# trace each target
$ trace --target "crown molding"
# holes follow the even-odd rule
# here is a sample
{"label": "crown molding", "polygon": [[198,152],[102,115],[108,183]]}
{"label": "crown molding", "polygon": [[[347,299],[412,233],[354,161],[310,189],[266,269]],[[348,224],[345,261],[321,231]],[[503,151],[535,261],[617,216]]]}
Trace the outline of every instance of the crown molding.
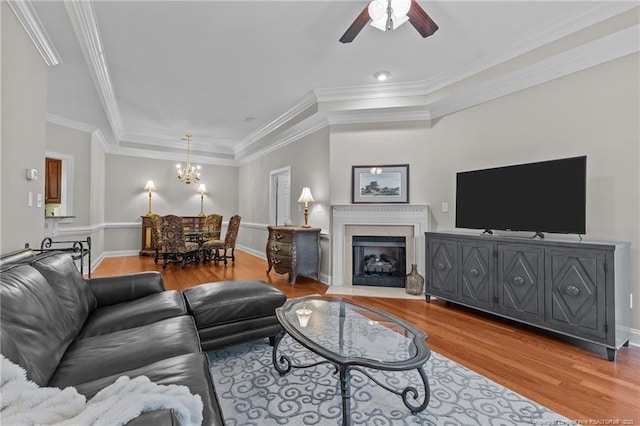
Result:
{"label": "crown molding", "polygon": [[586,1],[580,14],[572,13],[558,16],[554,22],[547,22],[537,30],[531,32],[528,37],[516,40],[473,61],[460,68],[461,72],[446,74],[440,74],[428,79],[424,82],[430,93],[451,85],[536,49],[619,14],[638,6],[636,1],[607,2],[603,3]]}
{"label": "crown molding", "polygon": [[70,128],[87,133],[91,134],[91,141],[99,144],[104,152],[107,153],[111,150],[101,130],[92,126],[83,123],[58,116],[51,114],[47,114],[46,119],[47,122]]}
{"label": "crown molding", "polygon": [[238,144],[234,150],[236,154],[242,151],[288,122],[309,108],[317,104],[317,99],[314,91],[310,91],[301,98],[296,104],[280,115],[268,122],[252,133]]}
{"label": "crown molding", "polygon": [[567,51],[558,54],[508,74],[475,86],[469,89],[430,104],[434,119],[504,96],[571,74],[635,53],[640,52],[640,25],[636,25]]}
{"label": "crown molding", "polygon": [[[121,136],[121,141],[129,142],[143,145],[156,146],[161,142],[164,147],[176,149],[186,149],[186,142],[182,139],[185,135],[177,136],[172,133],[167,133],[157,132],[155,133],[127,133]],[[233,151],[229,149],[225,151],[221,150],[211,151],[211,147],[216,145],[216,140],[212,138],[207,140],[196,135],[191,139],[190,146],[190,150],[197,150],[222,155],[234,155]],[[220,140],[220,142],[229,143],[229,140]]]}
{"label": "crown molding", "polygon": [[328,126],[329,123],[324,114],[317,113],[312,116],[304,120],[281,134],[273,141],[263,148],[249,154],[242,156],[236,157],[236,165],[242,165],[261,157],[269,153],[279,149],[304,137]]}
{"label": "crown molding", "polygon": [[425,120],[430,124],[431,115],[429,109],[425,106],[413,106],[411,107],[383,108],[375,109],[341,111],[325,112],[317,113],[294,126],[281,134],[267,146],[263,148],[245,156],[237,157],[237,165],[241,165],[265,155],[331,125],[346,124],[359,124],[406,121],[420,121]]}
{"label": "crown molding", "polygon": [[[165,160],[173,162],[184,161],[184,158],[177,159],[176,153],[134,148],[119,146],[110,150],[109,154],[135,157],[160,160]],[[192,163],[201,165],[205,164],[209,165],[230,166],[236,166],[238,165],[234,159],[215,158],[200,156],[195,156],[192,154],[190,159]]]}
{"label": "crown molding", "polygon": [[88,133],[93,133],[96,129],[96,127],[90,126],[86,124],[76,121],[55,115],[51,114],[47,114],[46,119],[47,122],[59,125],[77,130]]}
{"label": "crown molding", "polygon": [[45,62],[49,66],[53,66],[63,63],[43,26],[38,16],[29,0],[6,0],[9,6],[20,23]]}
{"label": "crown molding", "polygon": [[65,6],[75,32],[104,108],[116,140],[120,140],[123,133],[122,121],[111,81],[104,51],[92,1],[88,0],[66,0]]}
{"label": "crown molding", "polygon": [[100,129],[96,129],[95,131],[91,133],[91,141],[96,143],[102,148],[103,152],[108,153],[110,152],[110,148],[105,139]]}
{"label": "crown molding", "polygon": [[419,106],[399,107],[382,108],[358,110],[342,111],[336,111],[327,113],[327,120],[330,125],[349,124],[383,123],[390,122],[419,121],[425,121],[431,128],[431,112],[428,106],[424,105]]}
{"label": "crown molding", "polygon": [[333,88],[327,88],[313,89],[318,102],[346,101],[370,99],[375,99],[424,95],[428,93],[429,87],[425,81],[417,81],[415,82],[387,83],[373,84],[369,85],[349,86]]}

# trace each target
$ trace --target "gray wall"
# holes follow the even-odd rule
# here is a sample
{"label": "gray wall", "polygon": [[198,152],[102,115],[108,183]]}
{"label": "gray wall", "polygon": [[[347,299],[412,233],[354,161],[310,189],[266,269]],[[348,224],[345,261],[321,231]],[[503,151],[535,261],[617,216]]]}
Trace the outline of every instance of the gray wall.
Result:
{"label": "gray wall", "polygon": [[[239,169],[239,211],[243,218],[244,226],[238,236],[238,244],[250,250],[255,254],[265,258],[265,245],[268,234],[266,228],[269,223],[269,196],[270,172],[289,166],[291,167],[291,219],[293,224],[304,224],[304,215],[298,208],[297,200],[306,185],[310,188],[316,202],[310,204],[308,221],[311,226],[320,228],[327,233],[330,227],[330,187],[329,164],[329,128],[324,128],[284,147],[243,165]],[[321,273],[325,282],[330,274],[330,244],[324,236],[321,240]]]}
{"label": "gray wall", "polygon": [[[47,66],[20,25],[6,2],[0,2],[1,26],[0,30],[1,42],[1,116],[0,159],[1,164],[0,183],[2,198],[0,210],[0,252],[5,253],[17,250],[24,247],[25,243],[38,247],[43,237],[44,221],[44,167]],[[39,179],[35,181],[26,180],[26,168],[38,169]],[[33,206],[28,208],[27,201],[29,192],[33,193]],[[42,207],[37,207],[36,200],[37,194],[41,194],[43,201]]]}
{"label": "gray wall", "polygon": [[[631,287],[634,297],[633,306],[640,306],[640,277],[639,270],[640,222],[639,125],[639,55],[634,54],[439,119],[430,127],[418,124],[389,126],[371,125],[354,125],[332,128],[330,138],[331,202],[337,204],[350,202],[351,164],[371,164],[410,163],[410,196],[413,203],[431,203],[432,230],[452,230],[455,224],[455,174],[459,171],[582,155],[587,155],[587,239],[631,241]],[[634,309],[632,327],[640,330],[640,310]],[[449,213],[441,212],[441,202],[449,203]]]}

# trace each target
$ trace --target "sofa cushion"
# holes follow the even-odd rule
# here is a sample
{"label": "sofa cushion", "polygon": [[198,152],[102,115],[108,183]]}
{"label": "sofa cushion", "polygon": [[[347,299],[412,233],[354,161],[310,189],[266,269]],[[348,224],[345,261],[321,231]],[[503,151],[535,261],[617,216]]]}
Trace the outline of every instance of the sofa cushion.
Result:
{"label": "sofa cushion", "polygon": [[147,296],[121,303],[99,307],[92,312],[80,332],[79,338],[84,338],[106,334],[150,324],[165,319],[180,316],[187,314],[186,306],[182,294],[176,290],[172,290],[152,294]]}
{"label": "sofa cushion", "polygon": [[[25,369],[29,379],[42,386],[46,386],[50,378],[76,334],[74,324],[62,303],[43,275],[31,266],[26,264],[7,267],[0,272],[0,304],[1,314],[0,325],[4,339],[13,340],[15,345],[8,358]],[[17,351],[20,355],[20,359],[13,359]]]}
{"label": "sofa cushion", "polygon": [[159,292],[165,291],[163,280],[161,274],[156,271],[148,271],[146,272],[141,272],[110,276],[89,279],[87,281],[94,295],[97,297],[98,307],[117,304]]}
{"label": "sofa cushion", "polygon": [[206,353],[191,353],[161,360],[141,367],[81,384],[75,386],[78,392],[90,399],[103,388],[113,383],[123,374],[132,378],[142,375],[146,376],[155,383],[163,385],[174,384],[188,386],[191,393],[200,395],[203,402],[203,425],[223,425],[222,417],[210,374],[208,361]]}
{"label": "sofa cushion", "polygon": [[181,316],[163,320],[155,323],[113,333],[76,340],[69,347],[64,355],[50,381],[48,386],[63,387],[71,386],[138,368],[157,361],[179,355],[201,351],[197,333],[192,316]]}
{"label": "sofa cushion", "polygon": [[70,314],[74,324],[76,333],[79,331],[91,311],[96,308],[97,303],[95,297],[86,282],[77,269],[72,257],[69,253],[57,253],[52,255],[35,258],[37,259],[30,263],[35,268],[43,275],[59,297],[64,307]]}
{"label": "sofa cushion", "polygon": [[236,280],[202,284],[185,290],[184,294],[189,311],[194,317],[199,330],[210,326],[275,315],[275,309],[283,305],[286,300],[286,295],[278,289],[261,280]]}

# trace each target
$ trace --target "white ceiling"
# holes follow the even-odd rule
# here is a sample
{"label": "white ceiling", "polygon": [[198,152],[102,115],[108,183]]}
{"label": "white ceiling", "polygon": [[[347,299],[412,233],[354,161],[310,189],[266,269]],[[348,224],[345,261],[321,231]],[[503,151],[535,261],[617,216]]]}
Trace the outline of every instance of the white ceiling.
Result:
{"label": "white ceiling", "polygon": [[[577,39],[586,28],[603,28],[598,35],[586,39],[590,42],[637,24],[637,2],[551,1],[422,1],[418,2],[440,28],[433,36],[423,39],[409,23],[394,31],[384,33],[367,25],[350,45],[337,41],[368,2],[351,0],[336,1],[213,1],[106,1],[80,2],[44,1],[31,3],[62,63],[48,68],[48,112],[52,121],[98,131],[108,152],[172,159],[184,150],[183,134],[192,132],[196,160],[203,162],[237,164],[248,149],[270,131],[284,131],[295,123],[299,112],[324,100],[376,99],[397,93],[420,96],[418,107],[427,118],[437,110],[442,114],[468,105],[456,98],[462,86],[469,93],[469,86],[491,71],[494,79],[505,76],[515,68],[505,66],[529,54],[523,65],[534,66],[558,55],[561,40]],[[380,70],[390,70],[392,78],[383,84],[375,82],[373,74]],[[580,47],[582,42],[574,41],[561,49]],[[443,97],[450,99],[447,107],[442,104]]]}

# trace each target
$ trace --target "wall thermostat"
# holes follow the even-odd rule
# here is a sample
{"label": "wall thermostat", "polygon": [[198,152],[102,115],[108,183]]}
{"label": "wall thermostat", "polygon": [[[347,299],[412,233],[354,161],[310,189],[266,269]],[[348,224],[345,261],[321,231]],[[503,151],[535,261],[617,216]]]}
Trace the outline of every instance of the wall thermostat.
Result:
{"label": "wall thermostat", "polygon": [[26,169],[26,178],[29,180],[37,180],[38,178],[38,174],[37,169]]}

